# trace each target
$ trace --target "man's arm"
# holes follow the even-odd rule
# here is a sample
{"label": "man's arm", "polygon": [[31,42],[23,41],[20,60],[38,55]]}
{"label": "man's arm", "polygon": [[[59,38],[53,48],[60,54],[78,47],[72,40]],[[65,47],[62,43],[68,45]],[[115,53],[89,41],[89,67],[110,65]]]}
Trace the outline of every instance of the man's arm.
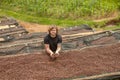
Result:
{"label": "man's arm", "polygon": [[45,44],[45,49],[48,54],[50,54],[51,57],[53,53],[50,49],[49,44]]}
{"label": "man's arm", "polygon": [[59,53],[61,49],[61,44],[60,42],[57,46],[57,49],[55,53],[58,54],[59,54]]}

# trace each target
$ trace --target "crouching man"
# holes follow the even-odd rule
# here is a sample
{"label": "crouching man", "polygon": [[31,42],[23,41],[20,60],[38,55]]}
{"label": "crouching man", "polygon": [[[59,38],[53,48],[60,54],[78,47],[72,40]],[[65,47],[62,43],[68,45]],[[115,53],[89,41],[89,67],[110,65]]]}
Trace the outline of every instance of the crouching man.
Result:
{"label": "crouching man", "polygon": [[56,59],[60,54],[61,46],[62,41],[62,37],[58,34],[58,28],[57,27],[53,25],[54,26],[50,26],[48,30],[49,34],[47,34],[44,38],[44,44],[46,52],[49,54],[52,59]]}

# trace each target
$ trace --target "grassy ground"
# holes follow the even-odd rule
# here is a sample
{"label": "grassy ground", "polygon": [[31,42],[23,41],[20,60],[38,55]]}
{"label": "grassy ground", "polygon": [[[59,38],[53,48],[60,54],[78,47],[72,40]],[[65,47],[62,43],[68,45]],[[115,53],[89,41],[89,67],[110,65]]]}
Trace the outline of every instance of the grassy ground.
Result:
{"label": "grassy ground", "polygon": [[8,10],[0,9],[0,15],[2,16],[6,16],[13,17],[13,18],[25,21],[30,22],[42,24],[49,24],[47,25],[52,24],[54,24],[62,26],[66,27],[64,26],[78,25],[83,24],[87,24],[91,25],[93,22],[89,20],[81,20],[83,19],[76,20],[62,19],[64,20],[60,19],[46,18],[42,17],[38,17],[24,14],[22,14]]}
{"label": "grassy ground", "polygon": [[21,14],[25,14],[39,17],[54,18],[61,19],[70,19],[74,20],[84,18],[91,19],[91,18],[93,19],[97,19],[103,17],[108,17],[112,15],[119,10],[120,6],[120,1],[118,0],[16,0],[18,1],[14,0],[3,0],[1,1],[1,5],[0,7],[5,9],[10,10],[21,13]]}
{"label": "grassy ground", "polygon": [[[2,0],[0,4],[0,15],[4,16],[8,16],[13,17],[20,20],[24,21],[37,23],[42,24],[54,24],[59,25],[64,27],[69,26],[79,25],[83,24],[87,24],[91,26],[91,27],[95,27],[99,28],[106,23],[106,21],[96,22],[93,21],[93,20],[117,16],[119,16],[120,5],[120,1],[118,0],[56,0],[58,1],[54,0],[17,0],[19,1],[13,0]],[[114,26],[117,27],[119,26]]]}

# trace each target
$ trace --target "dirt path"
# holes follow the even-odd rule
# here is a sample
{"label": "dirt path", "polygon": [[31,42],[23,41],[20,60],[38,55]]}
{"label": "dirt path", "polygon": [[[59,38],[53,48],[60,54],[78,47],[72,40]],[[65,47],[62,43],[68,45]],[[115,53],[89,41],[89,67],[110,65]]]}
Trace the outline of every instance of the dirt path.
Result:
{"label": "dirt path", "polygon": [[[18,21],[20,25],[21,25],[26,28],[26,30],[30,32],[30,33],[37,32],[47,32],[48,29],[50,25],[42,25],[34,23],[25,22],[21,21]],[[60,26],[57,27],[60,28]]]}
{"label": "dirt path", "polygon": [[[50,25],[41,25],[39,24],[26,22],[22,21],[18,21],[20,25],[21,25],[26,28],[26,30],[30,32],[30,33],[37,32],[47,32],[48,29]],[[93,22],[97,22],[108,21],[108,20],[111,21],[113,20],[114,23],[115,22],[114,19],[115,19],[119,16],[113,16],[113,17],[101,19],[97,20],[93,20]],[[110,23],[113,24],[112,23],[112,22],[111,22],[110,21],[108,24],[107,22],[108,25],[108,27]],[[58,26],[58,28],[61,28],[61,26]],[[101,30],[103,31],[102,28]],[[111,26],[112,26],[111,24],[110,27]],[[96,28],[96,30],[97,30],[97,29]],[[99,28],[99,30],[100,30],[100,29]],[[107,25],[106,25],[106,26],[107,26]]]}
{"label": "dirt path", "polygon": [[40,25],[35,23],[31,23],[27,22],[19,21],[19,24],[26,28],[29,32],[47,32],[47,31],[49,27],[49,25]]}
{"label": "dirt path", "polygon": [[99,22],[106,21],[110,20],[108,21],[115,19],[119,17],[119,14],[116,12],[112,14],[113,15],[107,18],[104,18],[96,20],[93,20],[93,22]]}

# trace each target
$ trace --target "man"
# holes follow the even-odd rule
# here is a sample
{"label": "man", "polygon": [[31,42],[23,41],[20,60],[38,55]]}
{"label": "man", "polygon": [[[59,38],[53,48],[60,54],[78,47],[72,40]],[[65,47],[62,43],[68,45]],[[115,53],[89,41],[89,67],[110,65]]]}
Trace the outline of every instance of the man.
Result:
{"label": "man", "polygon": [[50,33],[46,35],[44,39],[44,44],[46,52],[49,54],[52,59],[56,59],[59,55],[59,53],[61,49],[62,38],[58,33],[58,28],[57,27],[53,25],[54,26],[49,27],[48,32]]}

